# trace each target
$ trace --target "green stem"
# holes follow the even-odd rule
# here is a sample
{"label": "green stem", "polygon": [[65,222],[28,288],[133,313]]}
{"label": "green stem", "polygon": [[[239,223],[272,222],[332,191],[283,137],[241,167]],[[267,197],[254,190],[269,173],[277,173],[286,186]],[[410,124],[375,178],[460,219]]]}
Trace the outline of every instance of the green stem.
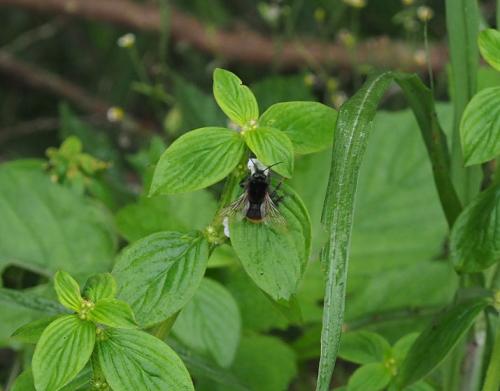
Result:
{"label": "green stem", "polygon": [[151,332],[153,335],[162,340],[163,340],[167,337],[171,330],[179,314],[179,312],[177,312],[169,318],[160,323],[156,326],[155,326]]}
{"label": "green stem", "polygon": [[485,382],[483,387],[483,391],[498,391],[500,388],[500,322],[497,318],[497,325],[494,345],[487,371],[486,376]]}

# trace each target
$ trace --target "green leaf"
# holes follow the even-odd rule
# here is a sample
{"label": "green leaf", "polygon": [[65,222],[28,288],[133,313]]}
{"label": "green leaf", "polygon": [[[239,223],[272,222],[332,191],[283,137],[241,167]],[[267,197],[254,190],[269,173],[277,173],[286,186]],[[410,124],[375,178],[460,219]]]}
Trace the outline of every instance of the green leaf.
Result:
{"label": "green leaf", "polygon": [[241,126],[245,126],[252,121],[257,121],[259,115],[259,111],[256,99],[252,92],[247,86],[243,85],[241,80],[237,76],[231,72],[223,69],[217,68],[214,72],[213,93],[217,103],[223,111],[232,121]]}
{"label": "green leaf", "polygon": [[84,287],[83,292],[83,296],[87,299],[95,303],[103,299],[111,299],[116,296],[117,286],[113,276],[109,273],[101,273],[92,276],[88,279]]}
{"label": "green leaf", "polygon": [[275,300],[289,300],[296,291],[310,254],[311,230],[309,215],[299,196],[289,186],[283,186],[284,199],[277,207],[286,221],[286,226],[270,224],[255,224],[246,220],[238,221],[231,219],[230,226],[230,234],[232,246],[240,259],[247,273],[257,285]]}
{"label": "green leaf", "polygon": [[493,29],[487,29],[480,32],[478,38],[479,49],[483,57],[486,61],[490,65],[498,71],[500,71],[500,31]]}
{"label": "green leaf", "polygon": [[293,146],[290,140],[286,134],[274,128],[268,128],[260,127],[255,129],[250,129],[242,132],[243,138],[250,149],[264,165],[269,166],[279,163],[271,169],[284,177],[290,178],[293,172],[294,164]]}
{"label": "green leaf", "polygon": [[466,208],[462,212],[452,230],[450,241],[451,257],[456,269],[461,272],[479,272],[489,267],[500,260],[500,185],[496,185],[477,195]]}
{"label": "green leaf", "polygon": [[122,301],[112,298],[106,298],[98,301],[95,305],[95,307],[90,310],[88,316],[89,320],[111,327],[120,328],[137,328],[137,324],[132,310],[128,304]]}
{"label": "green leaf", "polygon": [[295,152],[301,154],[315,153],[332,145],[334,132],[337,116],[337,112],[333,109],[327,106],[317,102],[284,102],[275,104],[265,111],[259,120],[259,126],[276,128],[287,134],[293,145]]}
{"label": "green leaf", "polygon": [[241,318],[237,304],[229,291],[219,283],[208,278],[204,278],[192,299],[181,312],[174,325],[172,331],[184,345],[202,353],[208,352],[221,367],[228,367],[232,363],[239,343],[241,328]]}
{"label": "green leaf", "polygon": [[29,370],[24,370],[16,379],[16,380],[11,389],[11,391],[36,391],[34,386],[33,375],[31,369],[27,369]]}
{"label": "green leaf", "polygon": [[203,277],[208,261],[208,243],[200,233],[183,234],[175,232],[161,232],[149,236],[138,241],[124,249],[112,271],[118,283],[118,297],[131,305],[140,326],[151,326],[170,317],[182,308],[193,296]]}
{"label": "green leaf", "polygon": [[140,330],[107,329],[103,338],[97,342],[97,349],[99,361],[107,382],[115,390],[126,391],[149,390],[172,390],[181,391],[194,390],[190,376],[183,363],[173,350],[160,340]]}
{"label": "green leaf", "polygon": [[482,90],[474,96],[465,109],[460,125],[460,132],[463,151],[466,165],[480,164],[494,158],[500,154],[500,87],[493,87]]}
{"label": "green leaf", "polygon": [[474,322],[479,313],[488,305],[488,301],[484,299],[477,299],[458,304],[450,308],[439,316],[421,333],[412,346],[398,374],[397,383],[400,387],[408,386],[424,377],[433,369],[439,365],[460,339],[464,335]]}
{"label": "green leaf", "polygon": [[[296,358],[293,350],[278,338],[267,336],[256,335],[243,337],[239,347],[233,364],[231,370],[250,390],[267,391],[287,390],[292,380],[297,374],[297,369]],[[232,391],[235,389],[221,384],[214,388],[218,391]]]}
{"label": "green leaf", "polygon": [[58,271],[54,278],[54,287],[58,297],[58,299],[66,308],[71,309],[75,311],[79,311],[83,299],[81,297],[79,284],[73,279],[69,273],[62,271]]}
{"label": "green leaf", "polygon": [[381,363],[370,363],[359,368],[353,373],[349,380],[348,384],[347,391],[363,391],[367,390],[374,391],[378,391],[383,389],[387,386],[391,379],[391,372]]}
{"label": "green leaf", "polygon": [[381,336],[375,333],[367,331],[356,331],[347,333],[342,336],[340,348],[339,352],[339,356],[345,360],[360,364],[366,364],[383,361],[390,353],[391,347],[387,341]]}
{"label": "green leaf", "polygon": [[44,298],[31,292],[19,291],[0,287],[0,301],[6,304],[11,303],[20,307],[48,314],[58,314],[68,312],[65,308],[56,301]]}
{"label": "green leaf", "polygon": [[18,328],[11,336],[15,339],[25,343],[31,343],[35,344],[40,338],[44,330],[55,320],[59,318],[59,316],[50,316],[48,317],[44,317],[40,319],[35,320]]}
{"label": "green leaf", "polygon": [[155,169],[150,190],[150,195],[183,193],[197,190],[207,187],[225,178],[236,166],[240,161],[243,155],[245,146],[240,134],[235,131],[224,128],[207,127],[191,131],[178,138],[162,155]]}
{"label": "green leaf", "polygon": [[96,329],[93,323],[79,319],[76,315],[68,315],[60,318],[51,323],[44,331],[35,349],[32,362],[34,382],[37,391],[50,391],[57,390],[75,378],[89,360],[94,347],[96,333]]}
{"label": "green leaf", "polygon": [[146,197],[142,197],[135,203],[130,204],[119,210],[116,216],[116,221],[119,232],[129,241],[132,242],[154,233],[162,231],[186,231],[196,229],[202,230],[211,222],[215,213],[217,208],[217,204],[213,195],[208,190],[200,190],[190,193],[162,196]]}
{"label": "green leaf", "polygon": [[0,267],[13,263],[48,275],[60,270],[71,270],[73,275],[89,274],[109,269],[115,252],[116,239],[111,215],[99,204],[85,197],[79,196],[63,186],[52,183],[42,169],[42,162],[20,161],[0,164],[0,215],[2,219],[0,226]]}
{"label": "green leaf", "polygon": [[411,347],[417,338],[418,338],[419,334],[417,332],[408,334],[401,338],[396,342],[392,348],[393,355],[398,364],[402,363]]}
{"label": "green leaf", "polygon": [[327,270],[323,324],[321,354],[318,373],[317,391],[328,391],[340,342],[344,313],[349,250],[357,182],[362,159],[367,143],[367,139],[376,111],[377,105],[392,79],[392,73],[386,72],[371,76],[357,93],[343,105],[339,113],[335,133],[335,142],[333,147],[330,176],[324,206],[322,221],[329,232],[329,239],[321,255],[321,259]]}

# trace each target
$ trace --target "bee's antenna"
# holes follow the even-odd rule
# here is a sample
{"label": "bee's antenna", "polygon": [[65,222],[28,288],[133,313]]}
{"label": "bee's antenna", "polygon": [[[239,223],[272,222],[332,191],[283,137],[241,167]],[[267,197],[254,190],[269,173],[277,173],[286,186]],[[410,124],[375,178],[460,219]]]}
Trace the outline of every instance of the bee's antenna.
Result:
{"label": "bee's antenna", "polygon": [[264,171],[265,173],[265,171],[269,171],[270,169],[271,168],[279,164],[281,164],[284,162],[279,162],[275,163],[267,167]]}

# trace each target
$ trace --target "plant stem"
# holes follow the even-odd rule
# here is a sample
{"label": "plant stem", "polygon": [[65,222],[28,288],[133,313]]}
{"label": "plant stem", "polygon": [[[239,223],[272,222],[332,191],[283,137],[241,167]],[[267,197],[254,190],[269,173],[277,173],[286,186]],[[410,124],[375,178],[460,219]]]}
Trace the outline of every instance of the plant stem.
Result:
{"label": "plant stem", "polygon": [[483,391],[498,391],[500,388],[500,322],[497,318],[497,324],[494,344],[493,349],[487,371],[486,375],[486,379],[483,387]]}

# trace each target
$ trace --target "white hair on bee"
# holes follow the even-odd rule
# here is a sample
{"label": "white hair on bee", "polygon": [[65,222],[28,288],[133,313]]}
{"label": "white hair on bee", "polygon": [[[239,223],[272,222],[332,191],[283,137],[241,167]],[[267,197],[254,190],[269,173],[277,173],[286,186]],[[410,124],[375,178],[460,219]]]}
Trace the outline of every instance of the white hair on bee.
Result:
{"label": "white hair on bee", "polygon": [[230,238],[229,223],[229,219],[226,215],[224,218],[222,223],[224,228],[224,235],[228,238]]}
{"label": "white hair on bee", "polygon": [[247,166],[250,171],[252,175],[255,174],[256,170],[258,170],[263,171],[265,175],[268,175],[268,171],[266,166],[261,163],[258,159],[254,158],[250,158],[248,161]]}

